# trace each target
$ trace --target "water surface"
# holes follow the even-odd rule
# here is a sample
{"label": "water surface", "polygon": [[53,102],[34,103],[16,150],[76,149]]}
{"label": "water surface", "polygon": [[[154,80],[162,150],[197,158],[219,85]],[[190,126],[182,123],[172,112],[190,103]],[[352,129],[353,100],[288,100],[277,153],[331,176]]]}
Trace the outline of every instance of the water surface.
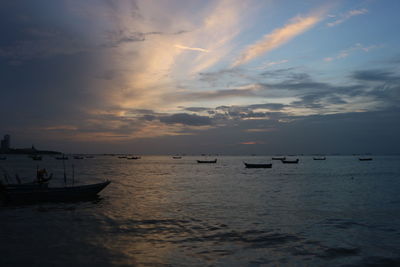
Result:
{"label": "water surface", "polygon": [[[252,157],[248,156],[218,157],[218,164],[196,164],[197,157],[184,157],[178,160],[168,156],[144,156],[138,160],[129,160],[108,156],[97,156],[91,159],[65,161],[70,183],[74,164],[76,183],[83,184],[109,179],[113,182],[100,194],[100,198],[92,201],[69,203],[44,203],[32,205],[4,205],[0,207],[0,249],[5,256],[0,257],[0,266],[28,265],[32,266],[70,266],[74,265],[103,266],[151,265],[196,266],[380,266],[400,265],[400,157],[390,156],[375,156],[373,161],[363,162],[352,156],[331,156],[325,161],[315,161],[309,156],[300,157],[300,164],[284,164],[274,160],[272,169],[245,169],[242,162],[259,163],[271,163],[271,157]],[[42,162],[33,161],[24,156],[10,156],[0,166],[11,174],[16,172],[27,181],[33,177],[37,166],[45,167],[56,175],[52,186],[63,185],[63,169],[62,162],[46,156]]]}

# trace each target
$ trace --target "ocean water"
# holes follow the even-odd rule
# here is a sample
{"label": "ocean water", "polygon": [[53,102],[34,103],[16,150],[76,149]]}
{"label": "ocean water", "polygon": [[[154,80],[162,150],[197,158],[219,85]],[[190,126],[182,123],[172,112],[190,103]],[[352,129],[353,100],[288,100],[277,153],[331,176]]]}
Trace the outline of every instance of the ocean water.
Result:
{"label": "ocean water", "polygon": [[[69,203],[44,203],[28,205],[0,205],[0,266],[237,266],[400,266],[400,156],[374,156],[372,161],[362,162],[353,156],[328,156],[326,161],[314,161],[311,156],[300,156],[300,164],[284,164],[274,160],[272,169],[244,169],[243,161],[253,163],[271,162],[271,156],[219,156],[217,164],[196,164],[198,157],[188,156],[175,160],[168,156],[144,156],[138,160],[129,160],[108,156],[97,156],[91,159],[65,161],[70,184],[73,163],[76,184],[98,182],[109,178],[112,182],[95,200]],[[55,174],[52,186],[63,185],[63,169],[62,162],[46,156],[42,161],[33,161],[25,156],[9,156],[7,160],[0,162],[0,166],[12,176],[16,171],[26,181],[31,180],[38,165]]]}

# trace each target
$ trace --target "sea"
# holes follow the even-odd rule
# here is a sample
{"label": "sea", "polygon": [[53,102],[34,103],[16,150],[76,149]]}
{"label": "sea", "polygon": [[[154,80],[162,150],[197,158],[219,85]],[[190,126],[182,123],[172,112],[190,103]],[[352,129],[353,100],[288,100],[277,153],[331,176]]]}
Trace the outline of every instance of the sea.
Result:
{"label": "sea", "polygon": [[[6,173],[11,181],[17,172],[22,181],[33,181],[37,168],[44,168],[55,176],[49,186],[64,186],[64,169],[67,176],[67,186],[94,183],[111,179],[111,184],[100,193],[98,198],[87,201],[73,202],[24,204],[2,203],[0,207],[0,266],[284,266],[400,266],[400,156],[372,156],[373,161],[359,161],[358,156],[327,156],[325,160],[317,161],[311,156],[292,156],[300,160],[298,164],[284,164],[279,161],[272,161],[270,156],[212,156],[207,159],[218,159],[217,164],[198,164],[196,160],[205,158],[200,156],[184,156],[180,159],[174,159],[170,156],[143,156],[135,161],[108,155],[96,155],[92,158],[57,160],[50,156],[44,156],[43,161],[35,161],[23,155],[9,155],[7,159],[0,161],[0,177],[4,179]],[[272,169],[245,169],[243,162],[254,163],[273,163]]]}

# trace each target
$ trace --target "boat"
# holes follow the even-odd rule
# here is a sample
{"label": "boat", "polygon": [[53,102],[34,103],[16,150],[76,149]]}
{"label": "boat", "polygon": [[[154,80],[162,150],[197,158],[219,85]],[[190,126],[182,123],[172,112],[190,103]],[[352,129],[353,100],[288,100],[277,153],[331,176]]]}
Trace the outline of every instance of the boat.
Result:
{"label": "boat", "polygon": [[30,202],[28,203],[43,201],[75,201],[87,199],[90,199],[97,196],[98,193],[111,183],[109,180],[103,182],[94,184],[75,186],[53,187],[43,186],[11,187],[4,187],[0,190],[0,194],[5,201],[10,202]]}
{"label": "boat", "polygon": [[285,160],[287,159],[283,160],[282,159],[282,163],[289,164],[297,164],[299,161],[299,159],[293,160]]}
{"label": "boat", "polygon": [[134,160],[141,159],[141,157],[137,156],[134,156],[130,157],[126,157],[126,159],[130,160]]}
{"label": "boat", "polygon": [[267,164],[254,164],[243,162],[244,163],[246,168],[272,168],[272,164],[271,163]]}
{"label": "boat", "polygon": [[359,161],[370,161],[373,159],[371,158],[359,158]]}
{"label": "boat", "polygon": [[313,160],[326,160],[326,157],[313,157]]}
{"label": "boat", "polygon": [[174,156],[171,158],[176,159],[181,159],[183,157],[179,156]]}
{"label": "boat", "polygon": [[8,158],[5,156],[0,156],[0,160],[6,160]]}
{"label": "boat", "polygon": [[82,156],[73,156],[74,159],[84,159],[84,157]]}
{"label": "boat", "polygon": [[217,161],[217,159],[213,159],[215,160],[197,160],[197,163],[216,163]]}
{"label": "boat", "polygon": [[272,160],[284,160],[287,158],[283,156],[284,157],[272,157]]}
{"label": "boat", "polygon": [[126,156],[118,156],[118,158],[122,159],[126,159],[128,157]]}

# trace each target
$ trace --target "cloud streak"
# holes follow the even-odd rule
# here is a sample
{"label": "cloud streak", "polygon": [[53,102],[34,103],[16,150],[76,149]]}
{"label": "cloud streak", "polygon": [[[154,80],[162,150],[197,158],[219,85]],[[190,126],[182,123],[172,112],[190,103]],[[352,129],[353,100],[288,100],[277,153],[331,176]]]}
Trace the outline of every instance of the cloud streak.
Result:
{"label": "cloud streak", "polygon": [[340,51],[336,56],[332,57],[328,57],[324,58],[324,61],[329,62],[336,60],[341,59],[347,58],[350,54],[355,52],[358,51],[369,52],[370,50],[382,47],[383,46],[377,45],[363,46],[362,44],[358,43],[351,47]]}
{"label": "cloud streak", "polygon": [[331,27],[337,26],[337,25],[341,24],[349,19],[354,16],[362,15],[368,13],[368,10],[364,8],[356,10],[351,10],[346,13],[341,15],[338,19],[332,22],[326,24],[326,26]]}
{"label": "cloud streak", "polygon": [[201,48],[194,47],[190,47],[179,45],[175,45],[174,47],[184,50],[189,50],[203,52],[208,53],[209,51],[209,50]]}
{"label": "cloud streak", "polygon": [[244,64],[266,53],[279,47],[288,42],[297,36],[303,33],[311,28],[321,21],[323,17],[321,12],[318,13],[309,15],[310,16],[302,17],[298,16],[290,20],[290,22],[284,26],[280,28],[275,29],[272,33],[265,35],[262,39],[255,43],[249,46],[243,51],[239,57],[231,66],[234,67]]}

